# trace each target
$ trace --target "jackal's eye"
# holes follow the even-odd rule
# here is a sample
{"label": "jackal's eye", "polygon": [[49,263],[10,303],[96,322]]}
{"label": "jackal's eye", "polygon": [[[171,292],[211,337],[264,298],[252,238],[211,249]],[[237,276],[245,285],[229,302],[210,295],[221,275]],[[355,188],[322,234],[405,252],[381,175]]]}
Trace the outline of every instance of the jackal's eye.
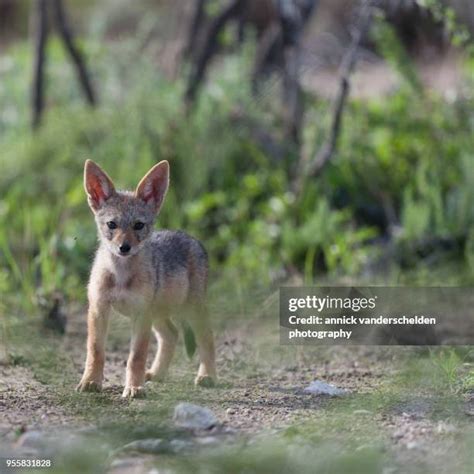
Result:
{"label": "jackal's eye", "polygon": [[144,228],[145,224],[143,222],[139,222],[139,221],[135,223],[133,227],[134,230],[140,230]]}
{"label": "jackal's eye", "polygon": [[113,221],[109,221],[108,223],[107,221],[107,227],[110,229],[115,229],[117,228],[117,224]]}

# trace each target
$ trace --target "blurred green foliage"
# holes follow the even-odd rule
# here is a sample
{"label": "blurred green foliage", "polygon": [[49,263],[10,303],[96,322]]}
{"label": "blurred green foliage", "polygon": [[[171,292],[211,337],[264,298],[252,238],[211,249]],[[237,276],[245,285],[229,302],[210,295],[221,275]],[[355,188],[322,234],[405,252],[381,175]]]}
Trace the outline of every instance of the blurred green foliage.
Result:
{"label": "blurred green foliage", "polygon": [[[301,197],[290,192],[291,172],[296,168],[297,152],[283,142],[271,83],[260,97],[252,98],[247,81],[252,46],[247,46],[243,55],[225,58],[192,111],[186,111],[182,102],[183,79],[169,80],[162,76],[140,41],[126,38],[109,44],[93,37],[84,45],[102,104],[96,111],[83,105],[74,76],[58,42],[49,43],[48,86],[48,113],[43,127],[36,133],[30,132],[28,120],[28,85],[32,52],[27,44],[18,43],[0,58],[2,81],[0,88],[0,291],[33,306],[39,296],[57,291],[81,301],[96,240],[94,224],[82,189],[82,169],[85,158],[92,158],[107,170],[120,187],[131,188],[155,162],[166,158],[171,163],[172,185],[158,223],[159,227],[182,228],[203,240],[210,253],[214,272],[245,287],[272,284],[297,271],[309,282],[324,274],[330,277],[359,276],[382,257],[387,265],[413,265],[449,250],[449,258],[459,262],[471,280],[474,274],[474,173],[473,162],[474,100],[472,93],[474,64],[466,59],[466,88],[446,98],[423,90],[415,71],[388,27],[380,23],[374,34],[381,51],[403,79],[400,87],[384,99],[352,100],[347,107],[338,153],[318,181],[306,182]],[[323,142],[329,120],[329,105],[325,100],[307,95],[306,146]],[[255,133],[259,126],[269,132],[263,139]],[[396,250],[387,252],[386,241]]]}

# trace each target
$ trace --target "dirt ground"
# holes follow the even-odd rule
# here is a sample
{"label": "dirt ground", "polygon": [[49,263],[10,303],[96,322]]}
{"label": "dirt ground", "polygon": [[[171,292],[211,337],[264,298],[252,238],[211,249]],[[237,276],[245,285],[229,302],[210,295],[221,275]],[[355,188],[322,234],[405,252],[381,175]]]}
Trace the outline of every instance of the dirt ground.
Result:
{"label": "dirt ground", "polygon": [[[376,363],[370,357],[362,362],[345,358],[342,354],[333,360],[309,361],[301,350],[295,364],[273,369],[265,374],[259,373],[246,377],[245,371],[235,371],[235,361],[252,359],[257,366],[260,358],[252,340],[256,329],[250,325],[244,329],[227,331],[217,340],[218,366],[226,384],[229,378],[233,379],[232,389],[224,399],[218,397],[218,403],[211,397],[209,405],[226,424],[244,432],[257,432],[263,429],[286,425],[305,415],[306,411],[316,409],[324,404],[324,398],[308,396],[302,391],[316,376],[347,390],[361,393],[373,390],[377,387],[379,380],[387,370],[380,361]],[[27,366],[15,365],[0,366],[0,372],[3,383],[0,389],[0,412],[2,416],[3,432],[16,433],[29,429],[54,427],[60,425],[80,425],[81,421],[69,414],[58,405],[51,405],[48,386],[35,379],[34,371]],[[104,391],[114,397],[121,395],[128,351],[126,336],[121,332],[127,324],[126,319],[118,316],[118,321],[112,322],[118,339],[108,344]],[[78,381],[82,372],[85,354],[84,349],[86,337],[85,316],[77,311],[69,320],[66,335],[57,343],[72,363]],[[169,378],[175,383],[180,378],[192,374],[191,370],[197,364],[188,362],[178,354],[176,363],[171,366]],[[154,346],[149,355],[149,363],[154,350]],[[261,361],[263,366],[268,366],[268,361]]]}
{"label": "dirt ground", "polygon": [[[195,389],[192,384],[196,361],[190,362],[180,353],[172,366],[169,380],[160,384],[148,384],[147,398],[128,402],[120,398],[127,354],[127,321],[121,320],[113,323],[108,348],[103,395],[97,396],[104,411],[87,408],[91,394],[74,394],[74,384],[80,377],[84,361],[85,321],[82,312],[77,312],[70,318],[66,335],[49,338],[45,344],[56,344],[55,351],[62,352],[61,364],[47,365],[43,371],[19,358],[15,363],[0,365],[0,437],[3,453],[10,452],[22,453],[24,433],[39,433],[70,432],[99,427],[110,418],[131,421],[158,406],[166,423],[171,423],[172,407],[179,401],[187,401],[211,408],[221,424],[220,432],[233,437],[257,438],[312,423],[318,433],[337,436],[339,431],[356,434],[357,439],[380,437],[388,449],[402,465],[427,464],[437,469],[432,472],[449,472],[440,468],[443,457],[451,456],[462,446],[455,440],[467,427],[472,429],[472,397],[465,395],[451,399],[449,407],[441,406],[438,399],[423,392],[406,389],[393,396],[393,387],[386,388],[387,380],[395,379],[400,372],[400,356],[404,348],[340,347],[310,349],[278,346],[278,328],[258,321],[247,322],[234,329],[229,329],[219,334],[217,347],[220,382],[216,389]],[[303,389],[314,379],[322,380],[349,391],[347,396],[334,398],[304,393]],[[50,386],[44,375],[55,372],[54,380]],[[73,396],[76,404],[62,402]],[[66,370],[63,380],[56,371]],[[122,467],[108,472],[121,472]],[[376,433],[367,434],[366,428]]]}

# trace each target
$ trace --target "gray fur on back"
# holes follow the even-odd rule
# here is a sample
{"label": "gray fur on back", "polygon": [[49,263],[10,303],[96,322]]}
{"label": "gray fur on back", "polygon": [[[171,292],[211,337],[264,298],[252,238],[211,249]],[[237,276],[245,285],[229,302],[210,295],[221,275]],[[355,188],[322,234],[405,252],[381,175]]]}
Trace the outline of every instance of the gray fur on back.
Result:
{"label": "gray fur on back", "polygon": [[161,278],[171,276],[181,271],[187,272],[191,283],[191,288],[193,288],[195,283],[202,282],[205,286],[207,282],[208,264],[208,256],[206,250],[199,241],[182,231],[161,230],[159,231],[154,231],[147,244],[152,248],[151,256],[152,254],[153,266],[157,272],[157,283],[160,284]]}

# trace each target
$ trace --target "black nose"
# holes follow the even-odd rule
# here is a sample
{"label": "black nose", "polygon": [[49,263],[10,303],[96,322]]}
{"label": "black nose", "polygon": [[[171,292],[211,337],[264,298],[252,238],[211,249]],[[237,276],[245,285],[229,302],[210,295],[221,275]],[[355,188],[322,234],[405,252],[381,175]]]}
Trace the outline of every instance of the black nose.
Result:
{"label": "black nose", "polygon": [[125,254],[126,254],[130,251],[131,247],[127,242],[126,242],[119,247],[120,253]]}

